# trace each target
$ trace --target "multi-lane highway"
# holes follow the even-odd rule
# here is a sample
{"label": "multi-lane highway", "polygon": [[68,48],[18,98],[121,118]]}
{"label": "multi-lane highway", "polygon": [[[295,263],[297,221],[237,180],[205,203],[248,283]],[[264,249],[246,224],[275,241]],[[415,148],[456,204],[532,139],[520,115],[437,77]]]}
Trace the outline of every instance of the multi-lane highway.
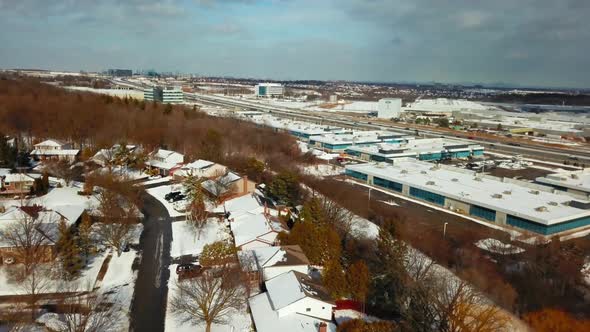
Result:
{"label": "multi-lane highway", "polygon": [[[404,124],[388,124],[357,116],[329,113],[323,114],[316,112],[295,108],[279,107],[255,102],[220,96],[191,93],[185,93],[185,99],[207,105],[221,106],[227,108],[236,108],[259,111],[287,118],[348,128],[372,130],[387,130],[414,135],[418,132],[421,136],[430,138],[439,137],[457,139],[458,136],[434,130],[409,128]],[[582,148],[570,149],[532,144],[523,142],[507,144],[500,139],[473,137],[469,141],[474,141],[486,147],[487,150],[511,155],[518,154],[527,157],[554,162],[562,162],[566,160],[571,162],[590,163],[590,150]],[[139,84],[125,80],[114,80],[114,84],[122,84],[139,89],[145,88]]]}

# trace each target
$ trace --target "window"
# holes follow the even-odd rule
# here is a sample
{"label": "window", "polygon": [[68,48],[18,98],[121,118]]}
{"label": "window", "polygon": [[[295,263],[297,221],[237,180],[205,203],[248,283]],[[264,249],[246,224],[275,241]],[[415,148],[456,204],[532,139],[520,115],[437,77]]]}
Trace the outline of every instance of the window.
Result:
{"label": "window", "polygon": [[479,217],[490,221],[495,221],[496,216],[496,212],[493,210],[485,208],[480,206],[474,205],[473,204],[470,208],[470,214],[473,216]]}
{"label": "window", "polygon": [[377,186],[392,190],[399,192],[401,192],[403,187],[404,186],[400,183],[395,182],[384,179],[378,177],[374,177],[373,179],[373,183]]}
{"label": "window", "polygon": [[410,195],[417,198],[430,202],[443,206],[445,201],[445,196],[440,195],[416,188],[412,187],[410,187]]}

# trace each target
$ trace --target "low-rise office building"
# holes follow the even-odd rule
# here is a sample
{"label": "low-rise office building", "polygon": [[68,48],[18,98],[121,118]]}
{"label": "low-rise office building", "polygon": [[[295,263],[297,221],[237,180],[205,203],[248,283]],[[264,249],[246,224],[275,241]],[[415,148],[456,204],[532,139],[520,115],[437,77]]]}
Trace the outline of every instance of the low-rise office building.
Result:
{"label": "low-rise office building", "polygon": [[482,175],[472,171],[410,159],[397,159],[390,165],[369,163],[346,166],[346,175],[359,181],[396,193],[436,205],[492,223],[511,226],[544,235],[549,235],[590,226],[590,202],[557,191],[552,188],[518,180]]}
{"label": "low-rise office building", "polygon": [[430,139],[408,139],[404,142],[394,143],[381,143],[376,145],[366,146],[351,146],[344,151],[350,155],[367,161],[386,162],[391,162],[397,158],[415,158],[420,160],[435,161],[449,159],[465,158],[482,156],[484,152],[484,147],[478,144],[469,143],[461,141],[441,138],[434,138]]}
{"label": "low-rise office building", "polygon": [[541,184],[550,186],[558,190],[581,196],[590,197],[590,168],[578,171],[563,171],[558,173],[546,175],[545,177],[537,177],[535,181]]}
{"label": "low-rise office building", "polygon": [[392,143],[407,142],[408,138],[407,135],[384,131],[357,131],[352,133],[342,134],[327,134],[315,136],[311,136],[309,139],[309,144],[314,147],[329,152],[344,152],[347,148],[355,146],[367,146],[374,145],[378,143]]}
{"label": "low-rise office building", "polygon": [[255,86],[255,93],[257,97],[271,97],[282,96],[284,93],[284,86],[280,84],[276,83],[260,83]]}
{"label": "low-rise office building", "polygon": [[176,86],[171,86],[165,87],[155,86],[157,87],[148,88],[143,90],[144,96],[144,101],[153,101],[172,104],[179,104],[184,102],[184,96],[183,92],[181,88]]}

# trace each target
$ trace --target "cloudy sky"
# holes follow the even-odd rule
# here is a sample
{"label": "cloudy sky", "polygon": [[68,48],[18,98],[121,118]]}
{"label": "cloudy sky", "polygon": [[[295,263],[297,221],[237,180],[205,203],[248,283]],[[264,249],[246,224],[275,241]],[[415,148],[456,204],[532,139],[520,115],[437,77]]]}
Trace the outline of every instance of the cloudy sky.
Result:
{"label": "cloudy sky", "polygon": [[0,68],[40,68],[70,70],[103,70],[109,68],[151,69],[213,75],[281,79],[354,80],[397,82],[502,82],[539,86],[590,87],[590,0],[266,0],[0,0]]}

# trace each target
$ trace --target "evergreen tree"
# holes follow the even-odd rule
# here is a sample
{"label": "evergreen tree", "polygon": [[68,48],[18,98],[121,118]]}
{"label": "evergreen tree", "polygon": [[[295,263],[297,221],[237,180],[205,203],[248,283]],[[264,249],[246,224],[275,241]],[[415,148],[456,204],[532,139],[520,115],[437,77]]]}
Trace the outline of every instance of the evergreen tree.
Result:
{"label": "evergreen tree", "polygon": [[65,272],[66,278],[71,279],[77,276],[80,270],[83,266],[80,256],[79,248],[76,243],[74,235],[66,223],[62,220],[59,225],[59,237],[56,246],[62,270]]}
{"label": "evergreen tree", "polygon": [[335,299],[339,299],[344,297],[348,295],[348,287],[346,277],[342,266],[337,259],[333,259],[325,266],[322,275],[322,280],[323,284],[329,291],[331,296]]}
{"label": "evergreen tree", "polygon": [[369,271],[367,266],[363,261],[359,260],[350,265],[346,275],[348,287],[349,292],[351,297],[356,300],[364,303],[366,299],[368,291],[370,279]]}
{"label": "evergreen tree", "polygon": [[91,235],[92,235],[92,222],[90,217],[88,214],[84,213],[80,224],[78,228],[78,232],[77,243],[80,253],[84,258],[84,265],[88,265],[88,259],[91,253],[93,243]]}

